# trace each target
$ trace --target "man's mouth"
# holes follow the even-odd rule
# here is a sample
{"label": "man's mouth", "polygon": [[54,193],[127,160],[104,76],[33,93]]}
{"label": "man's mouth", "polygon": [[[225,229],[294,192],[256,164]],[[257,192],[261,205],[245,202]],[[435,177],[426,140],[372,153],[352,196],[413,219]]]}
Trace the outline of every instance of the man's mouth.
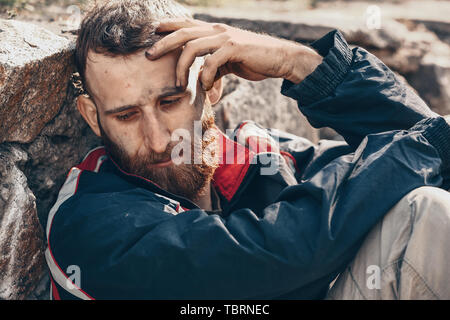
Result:
{"label": "man's mouth", "polygon": [[155,168],[162,168],[167,167],[171,165],[172,165],[172,161],[170,158],[169,160],[165,160],[158,162],[156,162],[150,165],[150,167]]}

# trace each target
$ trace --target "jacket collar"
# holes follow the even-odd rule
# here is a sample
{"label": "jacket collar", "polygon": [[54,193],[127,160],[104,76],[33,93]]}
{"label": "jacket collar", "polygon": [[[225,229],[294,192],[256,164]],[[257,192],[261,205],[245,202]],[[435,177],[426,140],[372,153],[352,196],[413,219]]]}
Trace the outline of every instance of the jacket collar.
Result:
{"label": "jacket collar", "polygon": [[248,171],[254,156],[256,154],[244,146],[231,140],[217,128],[219,135],[219,140],[221,138],[219,166],[214,173],[213,182],[214,187],[230,202],[235,195],[242,183]]}

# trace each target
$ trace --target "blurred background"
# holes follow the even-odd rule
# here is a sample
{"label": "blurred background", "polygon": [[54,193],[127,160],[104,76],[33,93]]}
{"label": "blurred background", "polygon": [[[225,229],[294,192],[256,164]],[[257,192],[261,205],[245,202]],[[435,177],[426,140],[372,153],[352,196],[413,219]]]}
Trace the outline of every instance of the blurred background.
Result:
{"label": "blurred background", "polygon": [[[306,19],[314,19],[326,17],[332,19],[352,19],[356,22],[367,17],[374,8],[367,10],[369,6],[379,6],[383,18],[432,20],[449,22],[450,4],[448,0],[368,0],[364,1],[356,0],[178,0],[183,4],[192,8],[194,12],[206,12],[235,17],[271,19],[275,17],[282,17],[289,20]],[[90,0],[0,0],[0,13],[23,17],[40,16],[41,19],[48,19],[65,20],[66,8],[72,5],[76,5],[83,8]]]}

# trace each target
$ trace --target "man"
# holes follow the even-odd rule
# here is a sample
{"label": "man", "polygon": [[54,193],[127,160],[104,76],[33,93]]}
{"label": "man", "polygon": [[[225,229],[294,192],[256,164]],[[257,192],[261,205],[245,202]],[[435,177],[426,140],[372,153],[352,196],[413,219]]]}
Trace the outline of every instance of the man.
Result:
{"label": "man", "polygon": [[[448,239],[449,229],[449,183],[450,153],[450,127],[445,119],[430,111],[424,102],[397,80],[390,70],[362,48],[350,49],[339,32],[333,31],[310,47],[226,26],[192,20],[180,5],[167,0],[147,1],[118,0],[95,6],[82,21],[76,48],[76,63],[88,95],[79,96],[77,104],[80,112],[95,133],[102,138],[105,146],[91,151],[81,164],[71,170],[48,219],[46,256],[52,277],[52,297],[58,299],[318,299],[326,297],[330,283],[342,272],[328,298],[367,298],[365,294],[358,295],[346,265],[357,263],[366,277],[364,249],[359,250],[369,231],[382,238],[363,245],[378,258],[378,268],[407,259],[401,253],[408,250],[419,257],[433,240],[437,245],[426,257],[440,263],[431,270],[422,267],[420,277],[411,277],[399,267],[393,281],[374,282],[379,299],[394,291],[392,298],[415,298],[414,279],[424,280],[435,298],[449,298],[448,250],[439,243]],[[317,146],[305,139],[275,130],[265,130],[252,122],[243,122],[229,139],[214,126],[211,106],[219,101],[222,89],[220,77],[230,72],[251,81],[272,77],[285,78],[281,92],[298,101],[300,109],[315,127],[330,126],[342,135],[346,142],[322,141]],[[408,245],[419,238],[411,231],[401,239],[392,239],[405,226],[421,226],[422,249],[414,250]],[[410,283],[399,289],[400,280],[406,278]],[[421,209],[416,214],[410,210],[410,204]],[[367,278],[361,278],[358,285],[365,286]]]}

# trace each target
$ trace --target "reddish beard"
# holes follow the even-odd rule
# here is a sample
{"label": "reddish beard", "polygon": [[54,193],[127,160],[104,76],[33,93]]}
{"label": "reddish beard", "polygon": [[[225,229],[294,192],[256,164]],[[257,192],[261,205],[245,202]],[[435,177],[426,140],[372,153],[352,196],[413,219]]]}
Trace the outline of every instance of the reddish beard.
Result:
{"label": "reddish beard", "polygon": [[[206,190],[218,165],[207,161],[203,161],[199,164],[194,161],[194,138],[191,142],[192,158],[190,164],[182,163],[178,165],[172,164],[166,167],[154,167],[154,164],[167,161],[172,158],[172,150],[179,142],[171,142],[163,153],[159,154],[152,152],[145,156],[129,156],[124,149],[110,139],[103,129],[99,120],[99,124],[103,142],[113,160],[118,164],[120,168],[128,173],[140,176],[153,182],[163,189],[171,193],[188,199],[195,202]],[[202,120],[202,136],[207,130],[214,128],[214,116]],[[202,139],[202,150],[211,145],[213,138],[206,141]]]}

